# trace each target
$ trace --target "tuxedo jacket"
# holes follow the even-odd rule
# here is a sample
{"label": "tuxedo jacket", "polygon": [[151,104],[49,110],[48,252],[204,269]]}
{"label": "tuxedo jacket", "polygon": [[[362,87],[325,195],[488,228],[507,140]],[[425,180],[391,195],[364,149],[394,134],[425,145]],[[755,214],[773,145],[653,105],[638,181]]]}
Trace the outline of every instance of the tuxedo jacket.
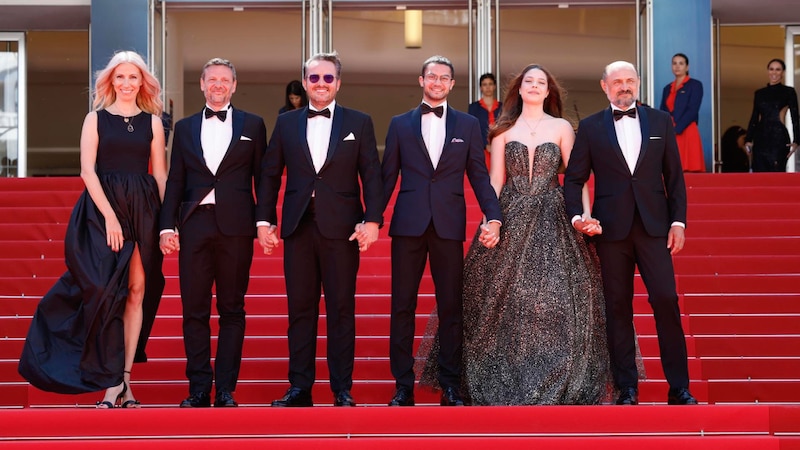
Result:
{"label": "tuxedo jacket", "polygon": [[617,139],[611,107],[583,119],[580,123],[565,175],[564,190],[568,217],[582,214],[581,188],[594,172],[594,200],[591,214],[600,221],[603,231],[596,239],[611,241],[624,239],[629,233],[637,209],[648,234],[655,237],[667,236],[672,223],[676,221],[686,224],[686,189],[671,118],[667,113],[640,105],[637,109],[641,130],[642,144],[634,172],[630,172]]}
{"label": "tuxedo jacket", "polygon": [[180,228],[205,196],[214,188],[216,201],[215,214],[220,231],[227,236],[255,236],[254,195],[254,183],[259,183],[262,159],[266,148],[266,127],[261,117],[233,108],[232,113],[232,139],[215,175],[206,166],[201,142],[202,111],[178,122],[175,126],[170,168],[165,196],[160,215],[160,229]]}
{"label": "tuxedo jacket", "polygon": [[279,115],[263,162],[262,179],[258,191],[257,220],[277,224],[276,206],[284,169],[286,173],[286,183],[282,210],[281,237],[286,238],[295,231],[309,204],[314,193],[315,215],[319,231],[327,239],[347,239],[354,231],[354,226],[362,221],[382,224],[382,207],[383,195],[379,161],[373,123],[370,116],[358,111],[340,106],[337,102],[334,112],[328,149],[325,161],[318,174],[315,170],[307,140],[308,106]]}
{"label": "tuxedo jacket", "polygon": [[[673,119],[676,134],[681,134],[692,122],[699,123],[699,110],[701,105],[703,94],[703,87],[700,81],[690,78],[678,91],[676,94],[674,109],[671,115]],[[663,91],[660,110],[670,113],[665,102],[670,93],[671,87],[671,83],[666,85]]]}
{"label": "tuxedo jacket", "polygon": [[388,130],[382,166],[384,185],[384,203],[388,203],[400,174],[400,187],[390,225],[389,236],[420,237],[432,221],[439,238],[465,241],[466,209],[464,186],[464,173],[468,177],[481,209],[488,220],[502,220],[498,199],[491,185],[485,163],[483,141],[478,120],[470,115],[447,107],[444,145],[438,165],[434,168],[421,133],[421,113],[419,107],[392,119]]}

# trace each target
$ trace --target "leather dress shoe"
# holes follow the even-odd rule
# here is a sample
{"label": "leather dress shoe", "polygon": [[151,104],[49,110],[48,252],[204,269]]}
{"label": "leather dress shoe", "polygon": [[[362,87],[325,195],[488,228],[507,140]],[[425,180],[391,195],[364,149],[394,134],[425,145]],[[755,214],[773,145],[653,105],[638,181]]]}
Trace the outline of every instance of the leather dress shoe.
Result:
{"label": "leather dress shoe", "polygon": [[637,388],[632,387],[620,388],[620,394],[616,402],[617,405],[638,405],[638,392]]}
{"label": "leather dress shoe", "polygon": [[668,395],[668,405],[697,405],[698,403],[696,399],[692,395],[687,388],[681,388],[677,389],[670,389]]}
{"label": "leather dress shoe", "polygon": [[234,399],[231,392],[226,391],[219,391],[216,393],[214,407],[237,407],[238,403]]}
{"label": "leather dress shoe", "polygon": [[180,408],[187,408],[210,407],[210,395],[205,392],[198,392],[191,395],[180,403]]}
{"label": "leather dress shoe", "polygon": [[441,406],[464,406],[465,404],[457,389],[453,387],[446,387],[442,393],[440,402]]}
{"label": "leather dress shoe", "polygon": [[391,406],[414,406],[415,404],[413,392],[412,390],[405,388],[397,388],[395,393],[388,405]]}
{"label": "leather dress shoe", "polygon": [[334,406],[357,406],[353,398],[348,390],[343,390],[335,395],[334,402]]}
{"label": "leather dress shoe", "polygon": [[308,407],[313,406],[312,398],[310,392],[296,387],[290,387],[282,398],[273,401],[271,406],[276,407]]}

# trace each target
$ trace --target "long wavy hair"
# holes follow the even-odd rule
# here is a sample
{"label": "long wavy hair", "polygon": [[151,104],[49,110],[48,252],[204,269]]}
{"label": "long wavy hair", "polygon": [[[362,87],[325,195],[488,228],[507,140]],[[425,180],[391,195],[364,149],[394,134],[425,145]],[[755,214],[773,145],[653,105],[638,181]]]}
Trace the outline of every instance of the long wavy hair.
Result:
{"label": "long wavy hair", "polygon": [[562,101],[563,91],[557,81],[548,70],[537,64],[529,64],[515,77],[511,80],[510,84],[507,88],[502,110],[501,114],[494,126],[489,130],[488,139],[490,141],[495,137],[511,128],[515,123],[521,114],[523,105],[522,99],[519,91],[521,87],[522,81],[527,73],[531,70],[536,69],[541,70],[546,76],[549,93],[543,104],[544,112],[554,117],[563,118],[563,103]]}
{"label": "long wavy hair", "polygon": [[137,105],[141,110],[154,115],[160,116],[163,109],[163,102],[161,98],[161,90],[160,83],[148,69],[144,59],[134,51],[121,51],[114,54],[105,68],[97,72],[92,104],[94,111],[106,108],[116,102],[116,94],[113,84],[113,78],[115,70],[120,64],[129,63],[137,67],[141,73],[142,84],[138,92],[136,100]]}

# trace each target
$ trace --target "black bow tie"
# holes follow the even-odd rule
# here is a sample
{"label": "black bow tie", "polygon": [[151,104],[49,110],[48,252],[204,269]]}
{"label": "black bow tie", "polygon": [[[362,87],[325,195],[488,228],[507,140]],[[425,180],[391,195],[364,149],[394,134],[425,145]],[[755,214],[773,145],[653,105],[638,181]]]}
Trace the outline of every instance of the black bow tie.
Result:
{"label": "black bow tie", "polygon": [[310,119],[319,116],[323,116],[326,118],[331,118],[331,114],[330,109],[326,108],[320,111],[316,111],[311,109],[308,110],[308,118]]}
{"label": "black bow tie", "polygon": [[422,115],[433,112],[437,117],[441,118],[443,115],[444,110],[443,106],[433,107],[425,103],[422,103],[420,107]]}
{"label": "black bow tie", "polygon": [[629,109],[626,111],[617,110],[613,110],[613,117],[616,122],[625,116],[627,116],[631,118],[636,118],[636,107]]}
{"label": "black bow tie", "polygon": [[212,117],[217,116],[219,120],[223,122],[226,120],[228,110],[226,109],[218,111],[214,111],[209,108],[205,107],[205,117],[206,119],[210,119]]}

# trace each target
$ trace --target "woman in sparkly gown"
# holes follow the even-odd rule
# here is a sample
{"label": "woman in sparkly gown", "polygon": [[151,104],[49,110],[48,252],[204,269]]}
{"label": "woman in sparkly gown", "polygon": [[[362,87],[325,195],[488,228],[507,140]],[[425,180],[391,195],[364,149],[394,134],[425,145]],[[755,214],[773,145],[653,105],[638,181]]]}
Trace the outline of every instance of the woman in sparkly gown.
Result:
{"label": "woman in sparkly gown", "polygon": [[[492,150],[490,175],[504,213],[500,241],[494,249],[480,245],[477,232],[466,258],[464,272],[464,333],[462,391],[475,405],[596,404],[610,397],[612,383],[605,329],[604,304],[598,263],[593,250],[573,228],[566,215],[562,190],[557,173],[567,163],[574,140],[572,125],[562,118],[561,91],[555,79],[542,67],[530,64],[512,82],[505,100],[502,115],[489,135]],[[428,343],[432,345],[419,383],[435,387],[436,339],[425,338],[420,353],[428,352]],[[584,188],[585,220],[590,221],[601,231],[599,222],[589,217],[588,191]],[[435,316],[425,334],[434,337]]]}
{"label": "woman in sparkly gown", "polygon": [[[785,86],[782,82],[785,70],[785,63],[780,59],[773,59],[767,64],[769,81],[767,86],[755,92],[753,109],[746,136],[746,148],[752,150],[752,172],[785,172],[787,159],[795,152],[800,141],[800,118],[798,114],[798,102],[797,95],[793,87]],[[784,121],[788,110],[791,114],[794,136],[793,143],[790,137]]]}
{"label": "woman in sparkly gown", "polygon": [[[164,278],[161,271],[162,255],[159,249],[157,219],[165,188],[166,172],[164,129],[160,117],[162,107],[159,84],[138,53],[124,51],[114,55],[106,68],[98,73],[94,93],[93,110],[87,114],[82,128],[80,145],[81,175],[86,187],[73,209],[65,237],[66,271],[40,302],[33,318],[19,363],[19,373],[39,389],[68,394],[106,390],[103,400],[97,402],[97,408],[112,408],[119,402],[122,407],[139,406],[130,387],[130,376],[133,362],[146,360],[144,345],[149,335],[164,285]],[[148,172],[148,165],[152,166],[152,176]]]}

